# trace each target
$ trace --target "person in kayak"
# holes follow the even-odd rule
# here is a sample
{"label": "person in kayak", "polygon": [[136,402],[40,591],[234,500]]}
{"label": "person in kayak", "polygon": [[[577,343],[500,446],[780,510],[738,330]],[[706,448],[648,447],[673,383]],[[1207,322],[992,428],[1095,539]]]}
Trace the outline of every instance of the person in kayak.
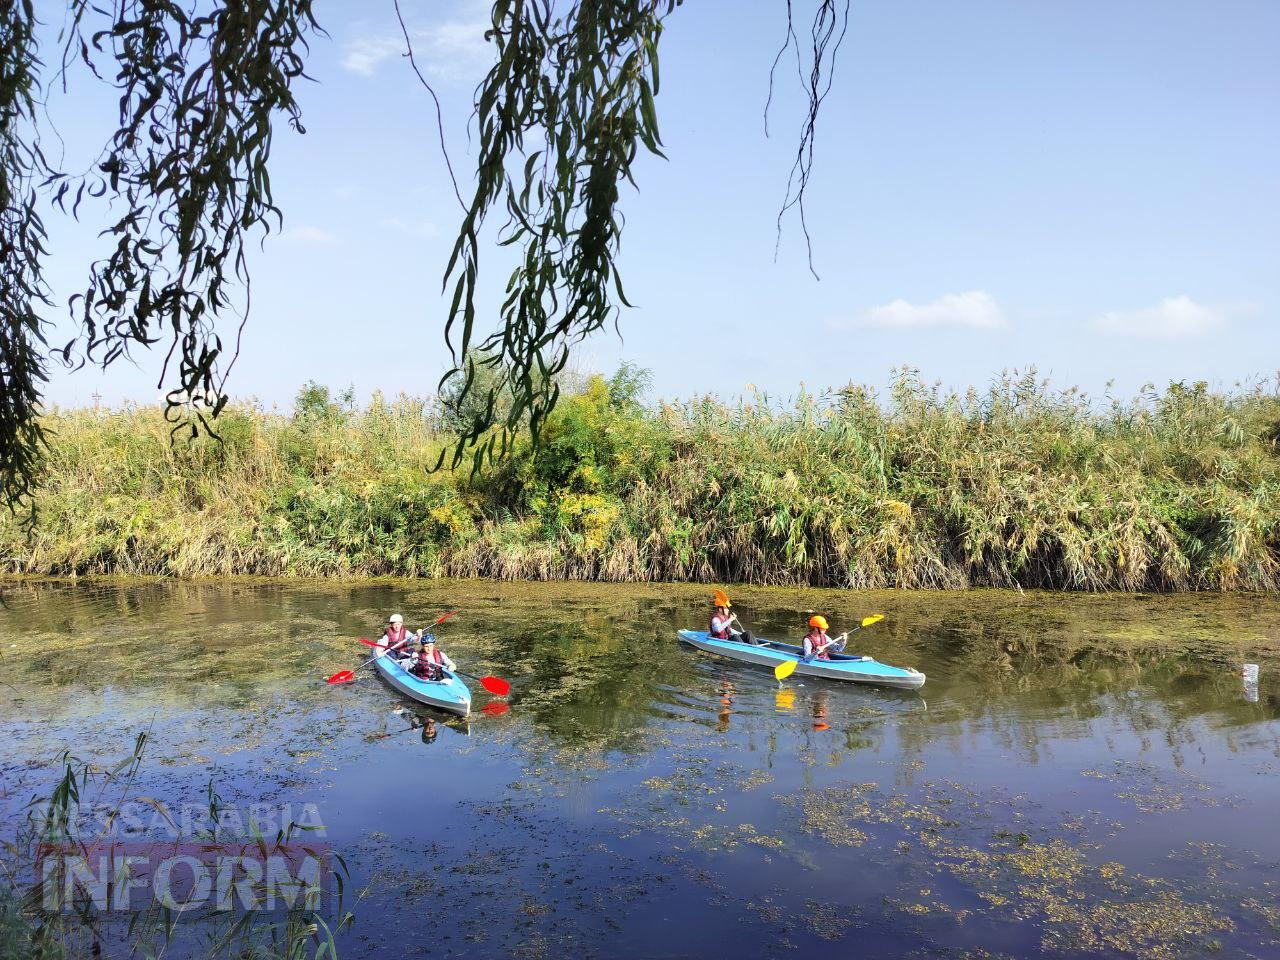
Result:
{"label": "person in kayak", "polygon": [[750,631],[738,631],[733,629],[734,617],[730,612],[731,602],[728,596],[724,591],[716,590],[713,596],[713,609],[709,624],[708,635],[713,639],[728,640],[753,644],[755,640]]}
{"label": "person in kayak", "polygon": [[411,672],[425,679],[437,681],[444,679],[443,670],[455,671],[456,667],[452,660],[441,650],[437,647],[435,635],[430,634],[422,634],[419,638],[421,646],[411,668]]}
{"label": "person in kayak", "polygon": [[830,660],[830,649],[838,649],[834,640],[828,636],[826,632],[829,628],[827,620],[821,615],[813,615],[809,621],[810,630],[803,639],[803,656],[804,660],[815,659]]}
{"label": "person in kayak", "polygon": [[413,634],[405,628],[402,615],[397,613],[390,616],[388,620],[388,624],[384,631],[382,642],[391,650],[397,650],[406,651],[413,638]]}

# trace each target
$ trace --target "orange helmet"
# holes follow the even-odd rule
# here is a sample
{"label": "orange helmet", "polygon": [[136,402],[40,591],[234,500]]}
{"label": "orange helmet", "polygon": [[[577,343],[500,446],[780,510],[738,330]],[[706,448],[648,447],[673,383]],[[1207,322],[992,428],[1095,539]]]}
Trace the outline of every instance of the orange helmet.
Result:
{"label": "orange helmet", "polygon": [[822,615],[814,615],[809,620],[809,627],[823,630],[827,630],[829,627],[827,620]]}
{"label": "orange helmet", "polygon": [[713,595],[713,602],[714,606],[719,607],[730,608],[732,605],[728,596],[723,590],[716,590]]}

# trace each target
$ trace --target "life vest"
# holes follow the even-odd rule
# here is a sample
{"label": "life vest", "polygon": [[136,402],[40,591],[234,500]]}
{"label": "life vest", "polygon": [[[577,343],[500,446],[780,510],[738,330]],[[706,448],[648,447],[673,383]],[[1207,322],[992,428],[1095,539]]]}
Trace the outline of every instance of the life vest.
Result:
{"label": "life vest", "polygon": [[[384,633],[384,642],[389,646],[394,646],[401,643],[407,639],[409,632],[402,624],[399,628],[388,626]],[[403,645],[400,649],[404,649]]]}
{"label": "life vest", "polygon": [[[831,647],[831,640],[820,633],[816,639],[810,635],[806,635],[804,639],[803,646],[806,652],[805,656],[812,656],[818,659],[830,660],[829,652]],[[825,642],[826,646],[819,652],[819,647]]]}
{"label": "life vest", "polygon": [[441,652],[438,648],[433,648],[429,653],[425,648],[419,651],[413,662],[411,672],[420,677],[430,680],[444,679],[444,661]]}
{"label": "life vest", "polygon": [[731,638],[729,626],[731,621],[727,617],[722,620],[723,627],[720,631],[716,631],[714,624],[716,618],[714,613],[709,621],[708,632],[709,636],[714,639],[727,640]]}

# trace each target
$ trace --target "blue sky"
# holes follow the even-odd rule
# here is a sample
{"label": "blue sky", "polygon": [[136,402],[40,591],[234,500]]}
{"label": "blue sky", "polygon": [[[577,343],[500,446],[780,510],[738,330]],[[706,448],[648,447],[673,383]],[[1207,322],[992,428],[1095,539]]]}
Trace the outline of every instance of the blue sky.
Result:
{"label": "blue sky", "polygon": [[[622,339],[604,332],[586,344],[579,365],[609,371],[623,358],[653,369],[658,395],[739,394],[748,383],[780,396],[855,381],[883,387],[892,367],[907,364],[954,387],[985,384],[1003,369],[1035,366],[1057,383],[1130,394],[1145,382],[1203,378],[1222,385],[1276,374],[1280,361],[1280,3],[1237,0],[1210,2],[854,2],[849,32],[819,127],[809,218],[819,282],[809,274],[797,222],[787,221],[776,261],[774,221],[795,147],[802,106],[793,72],[783,75],[766,140],[761,119],[769,67],[783,30],[783,0],[699,0],[673,13],[664,40],[660,118],[668,159],[645,158],[637,166],[641,192],[624,195],[623,275],[635,308],[621,315]],[[254,309],[230,388],[233,395],[286,405],[305,380],[370,391],[430,393],[446,366],[439,281],[459,216],[437,147],[431,104],[404,62],[392,3],[318,4],[329,38],[316,40],[301,98],[307,134],[278,133],[273,178],[287,226],[254,257]],[[456,168],[465,173],[472,158],[465,134],[471,89],[486,67],[485,6],[472,0],[410,0],[404,6],[419,58],[446,104],[446,129]],[[157,357],[138,366],[55,374],[49,397],[56,403],[156,399]],[[50,109],[72,157],[102,135],[114,104],[81,83],[77,97],[53,99]],[[61,300],[81,285],[89,257],[106,249],[86,226],[54,222],[49,270]],[[507,275],[496,247],[482,262],[492,303]],[[814,0],[795,0],[801,17]]]}

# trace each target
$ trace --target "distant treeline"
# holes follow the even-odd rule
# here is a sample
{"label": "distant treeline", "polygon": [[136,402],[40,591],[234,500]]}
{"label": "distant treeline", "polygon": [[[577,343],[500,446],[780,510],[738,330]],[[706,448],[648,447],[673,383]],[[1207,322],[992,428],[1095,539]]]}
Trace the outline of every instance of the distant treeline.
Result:
{"label": "distant treeline", "polygon": [[644,373],[626,366],[611,378],[592,377],[562,399],[536,450],[525,444],[507,461],[481,470],[429,471],[452,438],[449,412],[435,400],[377,398],[363,410],[313,384],[303,391],[291,415],[233,406],[215,422],[221,439],[171,440],[159,408],[66,410],[45,418],[54,435],[34,528],[15,515],[0,520],[2,566],[10,573],[319,576],[471,576],[512,579],[684,580],[859,587],[1027,586],[1084,590],[1273,590],[1280,586],[1280,394],[1270,387],[1224,393],[1180,384],[1127,401],[1098,404],[1076,390],[1054,391],[1033,375],[1003,378],[981,393],[951,394],[902,371],[885,399],[855,386],[781,406],[761,396],[731,406],[707,399],[646,406]]}

